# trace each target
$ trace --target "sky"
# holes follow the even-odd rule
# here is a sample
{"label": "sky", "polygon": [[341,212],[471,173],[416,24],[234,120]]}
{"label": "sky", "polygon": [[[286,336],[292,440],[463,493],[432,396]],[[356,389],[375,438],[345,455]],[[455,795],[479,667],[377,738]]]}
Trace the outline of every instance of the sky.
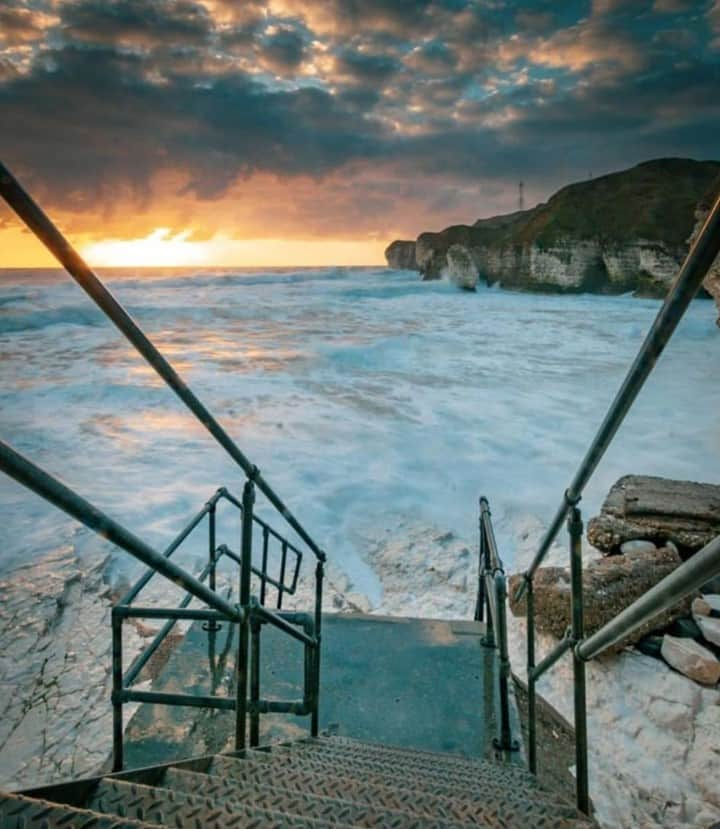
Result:
{"label": "sky", "polygon": [[[545,199],[562,185],[663,156],[720,157],[720,0],[606,0],[520,3],[503,0],[75,0],[0,0],[0,156],[86,257],[95,265],[282,265],[379,264],[389,241],[517,209],[519,181],[523,182],[527,207]],[[39,267],[53,261],[4,206],[0,206],[0,267]]]}

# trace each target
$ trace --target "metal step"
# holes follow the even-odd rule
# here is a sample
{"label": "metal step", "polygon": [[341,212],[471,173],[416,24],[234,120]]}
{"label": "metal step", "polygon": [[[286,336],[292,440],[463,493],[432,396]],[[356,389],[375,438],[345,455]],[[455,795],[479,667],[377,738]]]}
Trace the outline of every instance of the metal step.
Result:
{"label": "metal step", "polygon": [[363,763],[364,761],[398,763],[403,767],[411,767],[437,774],[438,769],[474,779],[485,774],[489,768],[504,768],[521,778],[529,778],[527,770],[520,765],[502,764],[479,758],[466,758],[459,755],[443,754],[419,751],[413,749],[356,741],[345,738],[330,737],[328,738],[306,738],[290,744],[281,744],[270,747],[273,754],[280,753],[283,749],[312,756],[335,757],[353,762]]}
{"label": "metal step", "polygon": [[228,802],[218,801],[205,795],[205,777],[201,781],[201,788],[193,792],[183,792],[108,778],[104,778],[98,785],[88,804],[94,811],[149,820],[164,827],[211,829],[326,829],[345,825],[338,822],[332,823],[301,816],[284,814],[281,810],[260,808],[237,801]]}
{"label": "metal step", "polygon": [[0,828],[5,829],[159,829],[158,825],[121,817],[95,813],[86,809],[78,809],[70,806],[54,804],[43,800],[0,792]]}
{"label": "metal step", "polygon": [[314,771],[337,773],[345,777],[377,777],[381,783],[385,779],[398,786],[407,785],[413,788],[427,787],[452,796],[484,793],[484,782],[488,780],[511,787],[523,787],[538,788],[535,777],[523,769],[487,762],[480,772],[476,766],[472,771],[461,768],[435,768],[426,757],[416,758],[412,755],[400,757],[364,755],[348,756],[331,751],[314,751],[292,745],[281,745],[268,751],[253,751],[252,758],[261,762],[271,763],[278,769],[285,765]]}
{"label": "metal step", "polygon": [[[506,827],[515,829],[593,826],[571,804],[531,785],[508,785],[506,780],[497,781],[492,774],[504,768],[490,764],[482,786],[473,793],[462,793],[437,781],[417,781],[407,776],[400,777],[375,773],[361,773],[354,777],[343,770],[322,766],[287,763],[286,756],[280,766],[272,763],[273,752],[247,752],[247,759],[217,755],[208,769],[210,775],[251,787],[261,785],[271,779],[281,779],[284,788],[374,805],[392,811],[400,811],[447,822]],[[266,753],[265,759],[258,761],[257,755]]]}
{"label": "metal step", "polygon": [[[437,815],[432,818],[402,810],[390,810],[365,802],[342,798],[333,798],[310,793],[304,790],[286,788],[284,779],[262,783],[244,783],[177,769],[169,769],[159,785],[179,792],[200,791],[216,803],[226,803],[231,810],[237,802],[242,802],[257,808],[275,809],[288,814],[299,815],[336,824],[340,823],[370,829],[381,826],[390,829],[436,829],[439,824]],[[468,829],[471,824],[452,822],[442,819],[442,826],[446,829]]]}
{"label": "metal step", "polygon": [[467,758],[459,755],[441,754],[356,740],[342,737],[326,737],[312,738],[308,737],[291,744],[281,744],[270,749],[273,755],[281,753],[284,748],[293,753],[304,753],[308,756],[336,757],[342,760],[361,763],[366,760],[389,762],[402,768],[408,767],[419,770],[414,774],[429,773],[435,779],[449,772],[467,776],[467,779],[476,783],[491,778],[497,781],[499,768],[504,769],[504,776],[511,776],[521,786],[525,785],[544,790],[574,807],[574,800],[569,796],[562,795],[549,783],[528,772],[526,768],[518,765],[503,764],[479,758]]}

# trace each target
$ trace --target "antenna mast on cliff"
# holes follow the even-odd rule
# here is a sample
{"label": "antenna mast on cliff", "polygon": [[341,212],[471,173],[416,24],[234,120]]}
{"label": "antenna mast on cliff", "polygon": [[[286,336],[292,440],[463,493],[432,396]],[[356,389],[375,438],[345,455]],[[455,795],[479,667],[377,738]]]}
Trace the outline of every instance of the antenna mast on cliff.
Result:
{"label": "antenna mast on cliff", "polygon": [[518,187],[518,210],[521,211],[525,209],[524,192],[524,182],[520,180]]}

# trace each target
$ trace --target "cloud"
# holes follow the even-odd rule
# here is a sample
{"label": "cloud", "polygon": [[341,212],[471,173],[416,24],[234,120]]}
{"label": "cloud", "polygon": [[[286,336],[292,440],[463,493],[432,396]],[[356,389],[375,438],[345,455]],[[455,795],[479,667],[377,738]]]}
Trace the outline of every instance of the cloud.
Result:
{"label": "cloud", "polygon": [[283,25],[272,27],[260,40],[258,51],[263,66],[280,73],[288,73],[298,69],[305,58],[307,53],[307,45],[303,34],[291,26]]}
{"label": "cloud", "polygon": [[67,40],[118,46],[137,46],[148,48],[170,44],[176,45],[199,45],[206,42],[211,30],[211,20],[204,6],[185,0],[81,0],[64,4],[61,8],[61,30]]}
{"label": "cloud", "polygon": [[9,20],[0,43],[0,110],[6,123],[23,127],[0,134],[0,154],[24,176],[42,200],[77,226],[92,221],[146,235],[154,227],[186,227],[189,215],[203,234],[219,224],[258,230],[273,223],[287,233],[304,226],[316,233],[379,233],[387,214],[389,226],[438,225],[483,214],[482,204],[512,208],[515,181],[525,179],[530,194],[546,195],[570,179],[619,168],[655,155],[716,156],[718,60],[712,37],[720,40],[720,0],[689,13],[681,11],[682,0],[574,3],[455,0],[247,0],[53,0],[42,13],[16,0],[6,0],[0,18]]}
{"label": "cloud", "polygon": [[36,42],[44,37],[45,29],[54,19],[53,15],[22,6],[3,5],[0,8],[0,46],[15,46],[31,44]]}

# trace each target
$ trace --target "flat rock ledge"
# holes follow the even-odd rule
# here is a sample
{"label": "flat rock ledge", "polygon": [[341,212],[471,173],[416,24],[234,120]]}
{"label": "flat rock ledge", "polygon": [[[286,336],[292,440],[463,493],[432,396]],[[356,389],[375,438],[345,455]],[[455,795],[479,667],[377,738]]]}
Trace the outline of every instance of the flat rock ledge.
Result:
{"label": "flat rock ledge", "polygon": [[649,476],[628,475],[621,478],[611,488],[599,514],[588,522],[587,539],[594,547],[606,554],[615,554],[624,542],[640,539],[652,541],[661,546],[670,541],[676,544],[684,558],[704,546],[720,533],[720,485],[675,480]]}
{"label": "flat rock ledge", "polygon": [[[644,548],[630,550],[627,554],[598,559],[590,562],[583,570],[584,616],[586,634],[594,633],[675,569],[681,562],[678,552],[672,547],[657,549],[653,546],[652,550]],[[536,572],[534,583],[536,622],[538,630],[561,639],[571,622],[571,593],[569,569],[561,567],[544,567]],[[639,640],[652,630],[664,627],[676,619],[689,614],[692,599],[688,598],[674,607],[660,614],[610,649],[617,651]],[[522,574],[513,574],[509,581],[510,609],[515,616],[526,616],[525,598],[518,603],[514,599],[515,590],[522,579]]]}

